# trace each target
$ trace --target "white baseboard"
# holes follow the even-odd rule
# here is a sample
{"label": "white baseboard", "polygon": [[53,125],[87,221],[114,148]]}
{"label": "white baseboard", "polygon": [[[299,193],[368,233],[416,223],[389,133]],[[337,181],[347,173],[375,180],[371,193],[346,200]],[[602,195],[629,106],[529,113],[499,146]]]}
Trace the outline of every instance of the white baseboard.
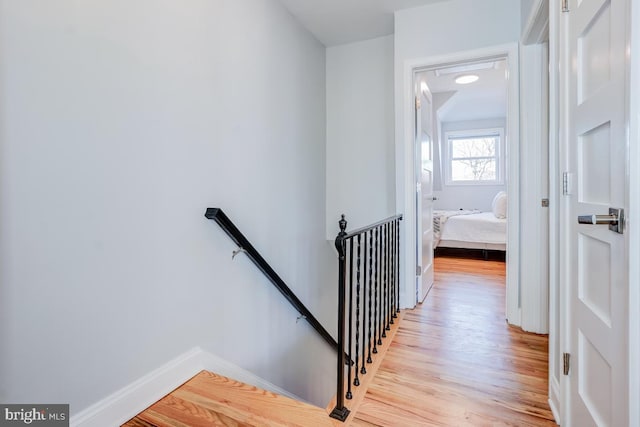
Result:
{"label": "white baseboard", "polygon": [[555,420],[556,424],[560,425],[560,419],[559,412],[554,401],[551,399],[548,400],[548,401],[550,408]]}
{"label": "white baseboard", "polygon": [[111,427],[121,425],[166,395],[203,370],[211,371],[263,389],[289,397],[297,400],[301,399],[242,368],[200,348],[196,347],[176,358],[71,417],[70,422],[71,427]]}
{"label": "white baseboard", "polygon": [[548,401],[551,411],[557,424],[561,425],[561,420],[559,408],[560,404],[560,391],[559,393],[560,387],[553,377],[550,381],[550,395]]}

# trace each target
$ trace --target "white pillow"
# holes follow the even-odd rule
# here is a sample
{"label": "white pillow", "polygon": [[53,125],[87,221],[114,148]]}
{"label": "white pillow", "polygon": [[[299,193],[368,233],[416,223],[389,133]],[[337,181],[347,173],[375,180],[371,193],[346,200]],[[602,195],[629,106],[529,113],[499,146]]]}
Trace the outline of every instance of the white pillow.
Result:
{"label": "white pillow", "polygon": [[492,211],[495,217],[502,219],[506,218],[507,214],[507,193],[503,191],[499,191],[496,195],[493,200],[492,205]]}

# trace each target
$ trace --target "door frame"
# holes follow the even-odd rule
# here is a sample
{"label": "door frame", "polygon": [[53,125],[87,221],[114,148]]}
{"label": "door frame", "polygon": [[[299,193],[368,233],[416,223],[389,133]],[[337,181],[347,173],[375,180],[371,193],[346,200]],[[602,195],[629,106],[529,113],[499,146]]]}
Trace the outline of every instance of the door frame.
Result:
{"label": "door frame", "polygon": [[404,258],[401,273],[404,277],[401,281],[403,288],[401,292],[403,308],[415,308],[415,303],[412,298],[415,294],[415,277],[416,267],[414,257],[407,254],[414,254],[417,241],[415,225],[415,169],[415,155],[413,135],[414,94],[413,81],[414,73],[419,70],[458,63],[495,58],[504,58],[508,60],[507,68],[510,76],[508,84],[508,111],[506,135],[507,143],[507,193],[509,194],[507,212],[507,250],[506,301],[506,316],[509,323],[520,326],[521,322],[519,278],[520,260],[520,238],[518,230],[520,226],[519,194],[519,59],[518,42],[438,56],[406,60],[403,66],[402,84],[403,120],[399,125],[404,127],[404,139],[396,139],[396,164],[397,178],[396,207],[399,212],[404,212],[406,217],[404,239]]}
{"label": "door frame", "polygon": [[[558,0],[535,0],[522,34],[521,59],[521,101],[521,117],[533,118],[530,123],[538,123],[546,112],[548,120],[547,125],[548,131],[547,135],[539,135],[535,126],[531,129],[524,125],[521,131],[524,137],[523,144],[543,138],[548,138],[548,240],[546,258],[548,265],[548,283],[542,284],[534,261],[528,268],[524,264],[521,273],[523,279],[528,278],[534,280],[523,283],[523,289],[529,289],[529,293],[522,298],[528,300],[537,298],[538,304],[528,313],[523,309],[522,319],[523,329],[529,323],[547,321],[546,325],[540,322],[538,333],[549,333],[549,401],[549,405],[556,421],[560,422],[562,418],[562,395],[561,391],[562,359],[561,289],[559,277],[559,207],[561,195],[561,176],[559,168],[558,113],[559,76],[558,69],[558,17],[550,14],[550,8],[560,7]],[[544,99],[539,95],[544,87],[540,79],[545,77],[524,72],[529,69],[547,76],[547,87],[548,98]],[[542,219],[535,215],[531,218],[538,225]],[[547,40],[548,48],[546,52],[541,46]],[[539,209],[537,197],[532,206]],[[540,250],[535,255],[545,257]],[[536,312],[545,317],[537,319]],[[535,235],[529,235],[529,240],[535,239]],[[548,61],[544,60],[543,55],[547,55]],[[548,307],[542,307],[545,300]],[[523,190],[521,197],[526,197]]]}
{"label": "door frame", "polygon": [[[529,43],[525,40],[520,47],[521,70],[520,79],[521,118],[520,209],[520,238],[528,244],[520,246],[520,257],[525,261],[520,266],[521,318],[521,326],[524,331],[545,334],[550,332],[549,322],[550,308],[550,277],[555,266],[551,265],[555,255],[555,248],[550,239],[555,231],[552,227],[553,215],[552,210],[556,205],[554,192],[556,180],[554,169],[556,158],[549,132],[554,112],[550,105],[547,94],[550,81],[546,40],[542,39]],[[543,198],[549,200],[548,207],[542,205]]]}
{"label": "door frame", "polygon": [[[628,227],[630,246],[628,250],[629,260],[640,260],[640,111],[640,43],[632,43],[640,39],[640,7],[637,2],[630,1],[630,7],[629,40],[631,40],[629,48],[629,91],[627,91],[629,110],[629,190],[629,198]],[[629,402],[640,402],[640,265],[636,262],[629,262],[629,360]],[[629,425],[640,425],[640,407],[630,404]]]}

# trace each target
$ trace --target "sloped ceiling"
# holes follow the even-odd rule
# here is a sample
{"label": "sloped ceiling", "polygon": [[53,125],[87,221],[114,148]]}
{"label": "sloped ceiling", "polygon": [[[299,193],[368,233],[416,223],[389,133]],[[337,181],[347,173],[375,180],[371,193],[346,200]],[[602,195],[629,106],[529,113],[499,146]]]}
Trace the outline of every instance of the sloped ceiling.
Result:
{"label": "sloped ceiling", "polygon": [[321,43],[328,47],[394,34],[394,12],[398,10],[416,7],[449,0],[279,0]]}
{"label": "sloped ceiling", "polygon": [[479,81],[466,85],[459,85],[454,82],[456,76],[466,73],[461,72],[437,76],[435,70],[423,71],[419,77],[426,82],[432,93],[454,93],[439,111],[440,118],[444,122],[450,122],[489,119],[506,117],[507,105],[508,82],[506,76],[506,60],[495,61],[494,68],[469,72],[480,77]]}

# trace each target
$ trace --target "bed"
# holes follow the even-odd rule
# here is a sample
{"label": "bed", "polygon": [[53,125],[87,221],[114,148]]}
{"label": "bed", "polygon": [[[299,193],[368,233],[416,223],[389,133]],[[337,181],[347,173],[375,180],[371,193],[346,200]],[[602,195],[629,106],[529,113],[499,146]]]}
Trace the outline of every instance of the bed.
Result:
{"label": "bed", "polygon": [[468,211],[464,210],[450,211],[434,210],[434,248],[453,248],[476,249],[506,251],[506,230],[507,222],[506,218],[499,218],[492,212]]}
{"label": "bed", "polygon": [[490,251],[506,251],[507,233],[507,195],[505,191],[499,191],[493,199],[490,212],[483,212],[476,210],[433,210],[433,237],[434,249],[447,248],[482,250],[486,260]]}

